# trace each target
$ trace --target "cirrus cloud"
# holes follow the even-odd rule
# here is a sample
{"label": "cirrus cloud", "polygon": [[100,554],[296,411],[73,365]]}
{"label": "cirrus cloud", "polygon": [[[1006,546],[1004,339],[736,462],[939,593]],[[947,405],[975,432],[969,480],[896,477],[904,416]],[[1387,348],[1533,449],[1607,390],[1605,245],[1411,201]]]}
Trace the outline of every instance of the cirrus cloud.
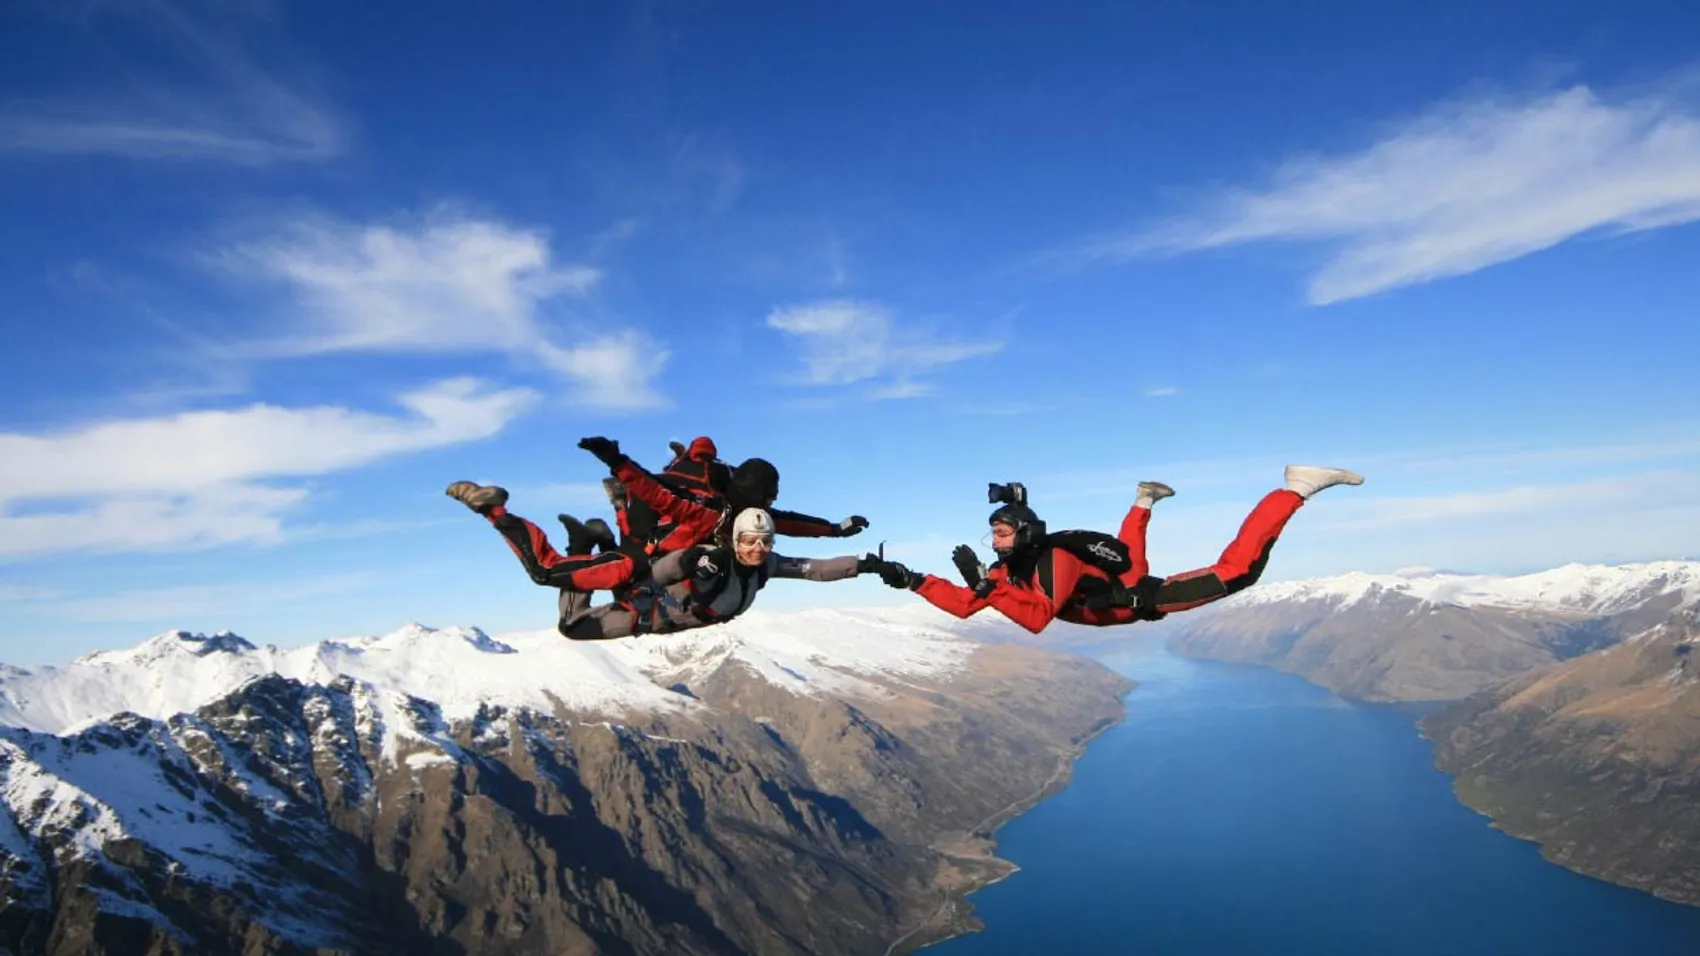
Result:
{"label": "cirrus cloud", "polygon": [[1339,251],[1308,281],[1311,304],[1331,304],[1442,278],[1459,276],[1518,258],[1594,231],[1625,233],[1700,220],[1700,115],[1690,89],[1679,85],[1662,95],[1613,97],[1581,85],[1533,97],[1484,97],[1451,101],[1390,129],[1378,142],[1346,155],[1292,159],[1281,166],[1266,185],[1228,191],[1194,213],[1126,235],[1055,254],[1077,264],[1203,250],[1262,240],[1334,241]]}
{"label": "cirrus cloud", "polygon": [[1003,346],[1002,341],[952,342],[936,339],[927,332],[899,327],[889,310],[881,304],[841,298],[773,310],[765,321],[768,327],[784,333],[797,342],[804,369],[799,381],[806,385],[824,386],[847,385],[877,380],[866,397],[883,400],[919,397],[933,393],[933,387],[915,377],[940,366],[997,353]]}
{"label": "cirrus cloud", "polygon": [[[545,308],[560,295],[586,296],[601,278],[598,269],[554,262],[548,233],[469,215],[443,204],[412,224],[356,223],[321,215],[301,216],[255,239],[235,243],[209,256],[208,261],[236,277],[281,281],[293,297],[292,332],[248,346],[245,352],[255,358],[287,358],[346,352],[387,353],[504,352],[524,363],[535,363],[562,375],[576,388],[571,400],[586,406],[615,411],[659,409],[671,404],[652,384],[670,356],[666,349],[639,331],[578,323],[564,330],[545,316]],[[560,344],[566,332],[573,344]]]}
{"label": "cirrus cloud", "polygon": [[[74,35],[64,47],[73,63],[85,52],[120,50],[144,36],[156,41],[148,57],[135,57],[128,65],[129,81],[102,91],[64,92],[0,100],[0,152],[45,155],[94,155],[136,160],[213,162],[257,168],[282,164],[324,162],[343,154],[350,138],[347,122],[335,109],[290,84],[283,74],[309,72],[297,64],[265,65],[240,39],[245,32],[274,32],[275,20],[251,4],[179,0],[137,0],[128,3],[43,5],[43,13],[74,16]],[[114,74],[110,63],[99,57],[83,61],[83,71],[90,76]],[[111,41],[98,45],[86,42],[88,34],[112,26]],[[155,57],[174,61],[174,71],[155,71]]]}
{"label": "cirrus cloud", "polygon": [[49,435],[0,434],[0,555],[15,556],[93,548],[105,553],[140,550],[204,548],[233,543],[277,541],[285,532],[284,518],[308,497],[306,488],[268,483],[346,470],[398,455],[491,437],[539,398],[528,389],[491,390],[471,379],[453,379],[400,395],[397,402],[411,414],[392,416],[329,406],[290,409],[258,403],[241,409],[187,412],[164,417],[106,422]]}

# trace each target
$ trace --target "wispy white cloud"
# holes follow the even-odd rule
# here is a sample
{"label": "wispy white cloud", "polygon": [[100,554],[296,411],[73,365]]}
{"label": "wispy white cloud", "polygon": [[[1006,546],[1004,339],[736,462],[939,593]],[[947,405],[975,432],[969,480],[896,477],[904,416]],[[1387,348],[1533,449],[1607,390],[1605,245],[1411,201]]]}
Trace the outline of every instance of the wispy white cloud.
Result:
{"label": "wispy white cloud", "polygon": [[672,353],[644,334],[631,330],[598,334],[572,347],[562,347],[546,342],[536,343],[533,348],[542,361],[552,369],[567,376],[577,387],[569,399],[581,405],[616,411],[658,410],[672,407],[671,401],[653,385]]}
{"label": "wispy white cloud", "polygon": [[834,232],[826,241],[823,254],[827,267],[827,282],[835,290],[844,288],[849,281],[850,275],[850,256],[842,239]]}
{"label": "wispy white cloud", "polygon": [[[90,548],[106,553],[136,550],[202,548],[242,541],[275,541],[284,532],[283,519],[307,498],[307,489],[264,483],[272,480],[320,475],[364,465],[387,457],[491,437],[539,398],[527,389],[491,390],[470,379],[453,379],[401,395],[397,402],[411,414],[388,416],[330,406],[289,409],[260,403],[242,409],[188,412],[160,418],[106,422],[50,435],[0,434],[0,555],[15,556]],[[57,508],[24,507],[25,503],[56,502]]]}
{"label": "wispy white cloud", "polygon": [[77,622],[100,623],[158,621],[222,613],[239,606],[249,615],[258,609],[285,607],[293,603],[368,590],[382,581],[377,572],[363,571],[349,573],[290,579],[273,579],[136,589],[47,602],[31,609],[34,615]]}
{"label": "wispy white cloud", "polygon": [[251,345],[248,355],[272,358],[346,352],[499,352],[542,365],[564,376],[578,388],[571,399],[584,405],[610,410],[658,409],[671,404],[652,384],[670,356],[667,350],[640,332],[579,325],[571,328],[573,344],[563,346],[543,314],[545,306],[561,295],[584,296],[598,283],[600,271],[587,266],[554,264],[548,234],[471,216],[451,206],[439,206],[413,224],[356,224],[325,216],[304,216],[258,239],[236,243],[207,258],[234,276],[279,280],[291,290],[298,306],[298,327],[285,336]]}
{"label": "wispy white cloud", "polygon": [[930,394],[930,387],[916,380],[921,374],[938,367],[996,353],[1004,347],[1001,341],[951,342],[935,338],[929,331],[899,328],[888,309],[876,303],[839,299],[773,310],[766,325],[796,340],[804,367],[800,382],[817,386],[841,386],[884,379],[868,391],[866,397],[877,399],[901,398]]}
{"label": "wispy white cloud", "polygon": [[673,176],[689,194],[699,194],[711,214],[725,213],[737,201],[751,178],[750,170],[730,145],[719,138],[700,134],[689,134],[675,141],[672,153]]}
{"label": "wispy white cloud", "polygon": [[982,416],[1003,417],[1012,417],[1038,413],[1053,410],[1059,407],[1053,404],[1025,401],[992,401],[981,403],[966,403],[957,407],[956,411],[962,414]]}
{"label": "wispy white cloud", "polygon": [[1676,502],[1700,505],[1700,474],[1679,470],[1656,470],[1587,481],[1533,484],[1426,495],[1356,497],[1331,507],[1328,518],[1320,520],[1320,527],[1339,530],[1380,531],[1415,525],[1478,523],[1485,520],[1582,510],[1641,511],[1649,502],[1661,506]]}
{"label": "wispy white cloud", "polygon": [[1334,303],[1430,280],[1458,276],[1524,256],[1594,230],[1622,233],[1700,220],[1700,116],[1691,84],[1671,84],[1664,92],[1633,97],[1603,95],[1584,85],[1533,96],[1484,96],[1446,102],[1389,129],[1380,140],[1354,154],[1290,159],[1265,185],[1226,192],[1196,214],[1059,254],[1063,259],[1079,263],[1201,250],[1265,240],[1335,241],[1340,251],[1309,280],[1308,298],[1314,304]]}
{"label": "wispy white cloud", "polygon": [[1376,487],[1427,486],[1547,484],[1555,474],[1571,476],[1650,469],[1655,463],[1667,468],[1684,460],[1700,458],[1700,426],[1683,425],[1649,430],[1620,441],[1542,445],[1525,442],[1488,442],[1465,445],[1369,450],[1296,448],[1284,454],[1241,455],[1132,464],[1107,462],[1102,466],[1044,473],[1033,477],[1033,488],[1043,488],[1046,497],[1061,500],[1128,496],[1139,480],[1164,480],[1184,492],[1258,487],[1272,479],[1278,479],[1285,464],[1294,462],[1351,467],[1376,483]]}
{"label": "wispy white cloud", "polygon": [[26,585],[0,585],[0,603],[20,603],[46,601],[60,596],[63,592],[57,589]]}
{"label": "wispy white cloud", "polygon": [[876,387],[868,390],[867,397],[873,400],[897,400],[924,397],[935,393],[937,389],[933,384],[905,380],[901,380]]}
{"label": "wispy white cloud", "polygon": [[548,483],[506,486],[516,503],[515,507],[528,514],[534,510],[540,513],[547,509],[563,509],[582,519],[604,515],[611,506],[604,487],[598,482],[552,482]]}
{"label": "wispy white cloud", "polygon": [[1601,479],[1465,491],[1449,494],[1354,499],[1350,493],[1300,514],[1303,529],[1294,537],[1309,553],[1302,563],[1283,571],[1282,577],[1313,572],[1307,567],[1325,559],[1373,571],[1389,571],[1408,564],[1487,572],[1529,571],[1574,561],[1607,563],[1678,558],[1700,554],[1700,471],[1663,469]]}
{"label": "wispy white cloud", "polygon": [[332,406],[289,408],[259,404],[240,409],[187,412],[167,417],[107,422],[52,436],[0,434],[0,500],[103,494],[185,492],[261,478],[320,474],[364,464],[393,455],[490,437],[537,400],[535,393],[525,389],[490,390],[472,379],[453,379],[398,396],[397,403],[413,414],[397,418]]}
{"label": "wispy white cloud", "polygon": [[295,89],[275,71],[264,66],[237,39],[238,34],[272,18],[248,4],[141,1],[88,6],[93,15],[79,23],[78,29],[94,30],[111,24],[121,48],[143,36],[156,40],[151,49],[175,60],[173,75],[190,79],[172,83],[137,69],[123,87],[0,101],[0,151],[55,155],[103,155],[145,160],[199,160],[260,167],[282,163],[323,161],[342,154],[349,140],[346,121],[328,106]]}
{"label": "wispy white cloud", "polygon": [[1146,397],[1168,397],[1178,395],[1180,391],[1178,387],[1172,386],[1161,386],[1147,389],[1144,393]]}

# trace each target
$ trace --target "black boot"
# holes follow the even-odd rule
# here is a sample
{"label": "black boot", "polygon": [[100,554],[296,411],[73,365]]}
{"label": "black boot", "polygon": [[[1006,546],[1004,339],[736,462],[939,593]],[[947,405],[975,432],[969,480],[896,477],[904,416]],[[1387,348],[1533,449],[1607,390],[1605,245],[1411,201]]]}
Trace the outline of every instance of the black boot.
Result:
{"label": "black boot", "polygon": [[593,542],[600,552],[606,553],[618,550],[618,540],[611,528],[602,518],[592,518],[583,523],[583,527],[590,533]]}
{"label": "black boot", "polygon": [[592,554],[594,543],[594,537],[587,527],[571,515],[562,513],[556,517],[565,528],[567,533],[566,554],[575,556],[588,555]]}
{"label": "black boot", "polygon": [[606,522],[599,518],[594,518],[582,523],[572,516],[564,513],[556,516],[566,530],[568,536],[567,555],[589,555],[598,547],[605,553],[616,549],[617,540]]}

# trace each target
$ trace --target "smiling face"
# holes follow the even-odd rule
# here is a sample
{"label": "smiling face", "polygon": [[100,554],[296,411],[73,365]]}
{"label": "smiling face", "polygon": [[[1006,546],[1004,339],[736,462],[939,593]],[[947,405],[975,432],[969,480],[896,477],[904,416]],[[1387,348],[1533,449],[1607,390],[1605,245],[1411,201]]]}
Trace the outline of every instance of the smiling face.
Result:
{"label": "smiling face", "polygon": [[734,539],[734,553],[737,561],[747,566],[761,565],[773,548],[773,535],[756,532],[741,532]]}
{"label": "smiling face", "polygon": [[1016,544],[1016,528],[1012,525],[1002,522],[993,522],[991,526],[990,538],[991,548],[1000,554],[1005,554],[1013,550]]}

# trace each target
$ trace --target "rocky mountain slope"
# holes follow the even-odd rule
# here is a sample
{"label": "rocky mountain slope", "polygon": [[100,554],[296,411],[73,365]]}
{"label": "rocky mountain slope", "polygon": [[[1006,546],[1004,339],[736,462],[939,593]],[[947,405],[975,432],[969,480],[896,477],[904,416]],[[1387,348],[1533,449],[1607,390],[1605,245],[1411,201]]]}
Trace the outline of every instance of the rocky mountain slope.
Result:
{"label": "rocky mountain slope", "polygon": [[1687,610],[1616,646],[1509,680],[1425,718],[1421,728],[1435,743],[1437,766],[1455,776],[1455,791],[1464,802],[1495,819],[1501,830],[1541,843],[1543,856],[1575,870],[1700,906],[1700,652],[1700,610]]}
{"label": "rocky mountain slope", "polygon": [[1499,680],[1619,642],[1700,599],[1700,562],[1671,561],[1617,566],[1571,565],[1524,576],[1463,575],[1419,569],[1392,575],[1349,574],[1330,578],[1262,584],[1225,600],[1145,626],[1144,634],[1164,634],[1172,650],[1190,657],[1265,665],[1295,673],[1347,697],[1369,701],[1458,700]]}
{"label": "rocky mountain slope", "polygon": [[573,644],[548,631],[503,635],[410,626],[391,634],[279,651],[232,636],[166,633],[130,650],[93,654],[60,668],[0,669],[0,933],[20,953],[836,953],[904,952],[977,925],[962,896],[1011,868],[993,856],[990,829],[1061,784],[1084,741],[1119,718],[1129,681],[1088,660],[974,641],[906,609],[756,613],[722,628],[671,638]]}

